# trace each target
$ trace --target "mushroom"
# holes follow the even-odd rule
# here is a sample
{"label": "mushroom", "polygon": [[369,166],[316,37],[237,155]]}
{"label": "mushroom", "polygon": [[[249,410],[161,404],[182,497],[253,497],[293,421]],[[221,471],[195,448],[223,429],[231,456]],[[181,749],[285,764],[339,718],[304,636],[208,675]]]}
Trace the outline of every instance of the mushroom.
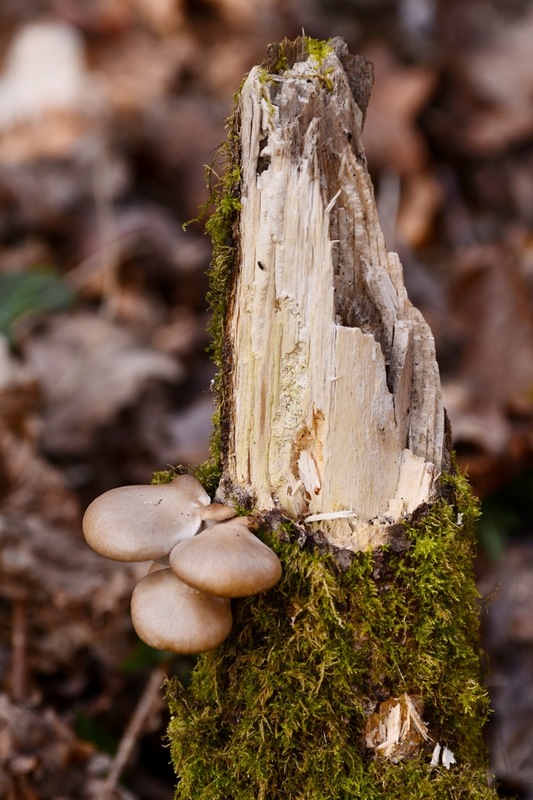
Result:
{"label": "mushroom", "polygon": [[181,475],[168,484],[127,486],[110,490],[94,500],[86,510],[83,520],[83,531],[88,544],[101,555],[120,561],[153,561],[149,574],[134,587],[131,604],[132,623],[140,638],[155,648],[182,653],[198,653],[213,649],[223,642],[231,630],[232,620],[229,598],[257,594],[273,586],[281,577],[281,565],[276,555],[248,530],[259,526],[254,518],[245,516],[237,517],[235,509],[219,503],[210,504],[210,498],[197,479],[190,475]]}
{"label": "mushroom", "polygon": [[205,522],[207,527],[220,522],[226,521],[235,517],[237,514],[236,510],[230,506],[220,503],[214,502],[203,508],[200,512],[199,517]]}
{"label": "mushroom", "polygon": [[133,625],[139,637],[146,643],[155,648],[183,654],[195,654],[213,649],[220,645],[228,635],[232,626],[230,602],[227,598],[210,596],[191,588],[178,579],[169,568],[162,568],[150,573],[135,586],[131,601],[131,615]]}
{"label": "mushroom", "polygon": [[228,522],[224,522],[214,525],[193,538],[181,542],[174,547],[169,555],[170,567],[174,574],[188,585],[203,592],[221,597],[242,597],[256,594],[268,589],[278,582],[282,573],[281,564],[276,554],[245,527],[252,521],[247,517],[238,517]]}
{"label": "mushroom", "polygon": [[196,534],[202,525],[201,510],[210,504],[210,498],[198,480],[191,475],[179,475],[169,484],[124,486],[113,489],[96,498],[88,507],[83,518],[82,526],[84,535],[89,545],[97,552],[111,559],[122,561],[135,561],[156,560],[167,555],[173,547],[183,540]]}

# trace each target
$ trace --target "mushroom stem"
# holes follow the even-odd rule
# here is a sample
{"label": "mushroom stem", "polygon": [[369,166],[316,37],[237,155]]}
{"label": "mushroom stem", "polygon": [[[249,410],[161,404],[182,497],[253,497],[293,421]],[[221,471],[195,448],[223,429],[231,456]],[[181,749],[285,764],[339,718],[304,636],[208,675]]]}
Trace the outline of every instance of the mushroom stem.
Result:
{"label": "mushroom stem", "polygon": [[237,516],[237,513],[235,509],[222,503],[212,503],[208,506],[202,508],[199,514],[200,519],[205,522],[207,527],[233,518]]}

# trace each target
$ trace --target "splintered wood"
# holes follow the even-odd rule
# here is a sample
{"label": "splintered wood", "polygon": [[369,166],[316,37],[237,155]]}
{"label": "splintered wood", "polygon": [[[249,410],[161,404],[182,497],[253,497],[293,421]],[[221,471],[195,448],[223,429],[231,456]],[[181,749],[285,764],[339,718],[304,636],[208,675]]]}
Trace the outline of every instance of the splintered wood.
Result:
{"label": "splintered wood", "polygon": [[260,511],[278,507],[303,521],[311,516],[333,543],[353,549],[380,544],[387,538],[387,527],[429,500],[445,456],[443,408],[432,334],[418,310],[408,301],[398,255],[387,252],[379,223],[361,138],[364,112],[364,89],[356,84],[365,71],[364,60],[349,55],[343,40],[335,39],[327,55],[320,59],[297,47],[279,75],[257,66],[250,72],[240,96],[241,204],[237,265],[227,323],[231,360],[229,437],[225,459],[226,479],[250,492]]}

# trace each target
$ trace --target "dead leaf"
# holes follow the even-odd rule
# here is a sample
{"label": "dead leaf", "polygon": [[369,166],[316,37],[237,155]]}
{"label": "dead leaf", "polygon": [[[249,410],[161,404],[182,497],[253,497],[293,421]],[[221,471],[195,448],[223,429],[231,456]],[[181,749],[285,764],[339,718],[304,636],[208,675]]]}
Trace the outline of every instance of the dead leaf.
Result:
{"label": "dead leaf", "polygon": [[42,388],[45,404],[43,443],[48,450],[57,453],[74,453],[90,446],[95,430],[111,420],[118,411],[136,399],[150,381],[176,382],[185,372],[177,361],[140,342],[124,327],[120,327],[100,317],[82,311],[71,315],[57,317],[48,323],[40,335],[29,339],[25,347],[25,355]]}
{"label": "dead leaf", "polygon": [[[98,756],[91,745],[78,740],[73,732],[52,709],[31,708],[11,702],[5,694],[0,694],[0,791],[3,798],[28,798],[75,797],[81,800],[96,800],[97,796],[94,778]],[[120,798],[133,800],[133,795],[120,792]]]}
{"label": "dead leaf", "polygon": [[405,177],[401,192],[400,201],[396,223],[398,235],[410,248],[418,248],[429,241],[434,231],[435,218],[442,204],[443,197],[440,185],[434,174],[430,171],[412,173]]}
{"label": "dead leaf", "polygon": [[368,50],[363,54],[374,63],[374,84],[367,112],[363,136],[367,156],[370,164],[376,168],[394,171],[402,175],[423,170],[428,162],[428,154],[423,137],[417,126],[417,118],[424,106],[429,100],[436,84],[436,74],[433,69],[423,66],[404,67],[394,57],[391,52],[382,47]]}
{"label": "dead leaf", "polygon": [[465,79],[477,95],[479,106],[467,121],[467,126],[464,134],[471,147],[483,155],[491,155],[514,143],[525,139],[533,134],[533,116],[531,112],[531,99],[533,95],[533,63],[531,57],[531,45],[533,38],[533,12],[529,11],[517,19],[505,19],[501,17],[498,24],[486,31],[481,43],[473,47],[460,58]]}
{"label": "dead leaf", "polygon": [[454,285],[452,289],[452,301],[457,330],[461,332],[463,342],[461,364],[462,377],[469,389],[473,403],[479,406],[503,408],[516,396],[529,396],[533,385],[533,303],[528,286],[520,270],[517,257],[510,248],[497,244],[482,246],[476,246],[463,250],[456,264]]}

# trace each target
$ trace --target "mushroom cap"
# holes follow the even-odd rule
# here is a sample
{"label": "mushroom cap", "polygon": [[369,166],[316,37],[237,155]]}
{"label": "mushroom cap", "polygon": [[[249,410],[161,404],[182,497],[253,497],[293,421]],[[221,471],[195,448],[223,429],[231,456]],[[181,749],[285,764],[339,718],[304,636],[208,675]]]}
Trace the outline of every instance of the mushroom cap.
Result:
{"label": "mushroom cap", "polygon": [[225,504],[214,502],[202,509],[200,513],[201,519],[209,525],[229,520],[237,516],[237,511],[233,508]]}
{"label": "mushroom cap", "polygon": [[88,507],[83,518],[82,527],[87,543],[97,552],[111,559],[122,561],[134,561],[155,560],[168,554],[177,543],[197,533],[202,523],[198,512],[210,502],[210,498],[198,480],[190,475],[180,475],[169,484],[124,486],[113,489],[96,498]]}
{"label": "mushroom cap", "polygon": [[214,525],[193,538],[176,545],[170,554],[170,568],[182,581],[203,592],[221,597],[242,597],[256,594],[268,589],[278,582],[282,573],[281,563],[275,553],[246,528],[245,524],[232,521]]}
{"label": "mushroom cap", "polygon": [[133,625],[139,637],[146,643],[154,648],[184,654],[195,654],[213,649],[220,645],[228,635],[233,625],[229,599],[206,595],[191,588],[179,580],[168,567],[150,573],[137,584],[133,592],[131,602],[131,616]]}

